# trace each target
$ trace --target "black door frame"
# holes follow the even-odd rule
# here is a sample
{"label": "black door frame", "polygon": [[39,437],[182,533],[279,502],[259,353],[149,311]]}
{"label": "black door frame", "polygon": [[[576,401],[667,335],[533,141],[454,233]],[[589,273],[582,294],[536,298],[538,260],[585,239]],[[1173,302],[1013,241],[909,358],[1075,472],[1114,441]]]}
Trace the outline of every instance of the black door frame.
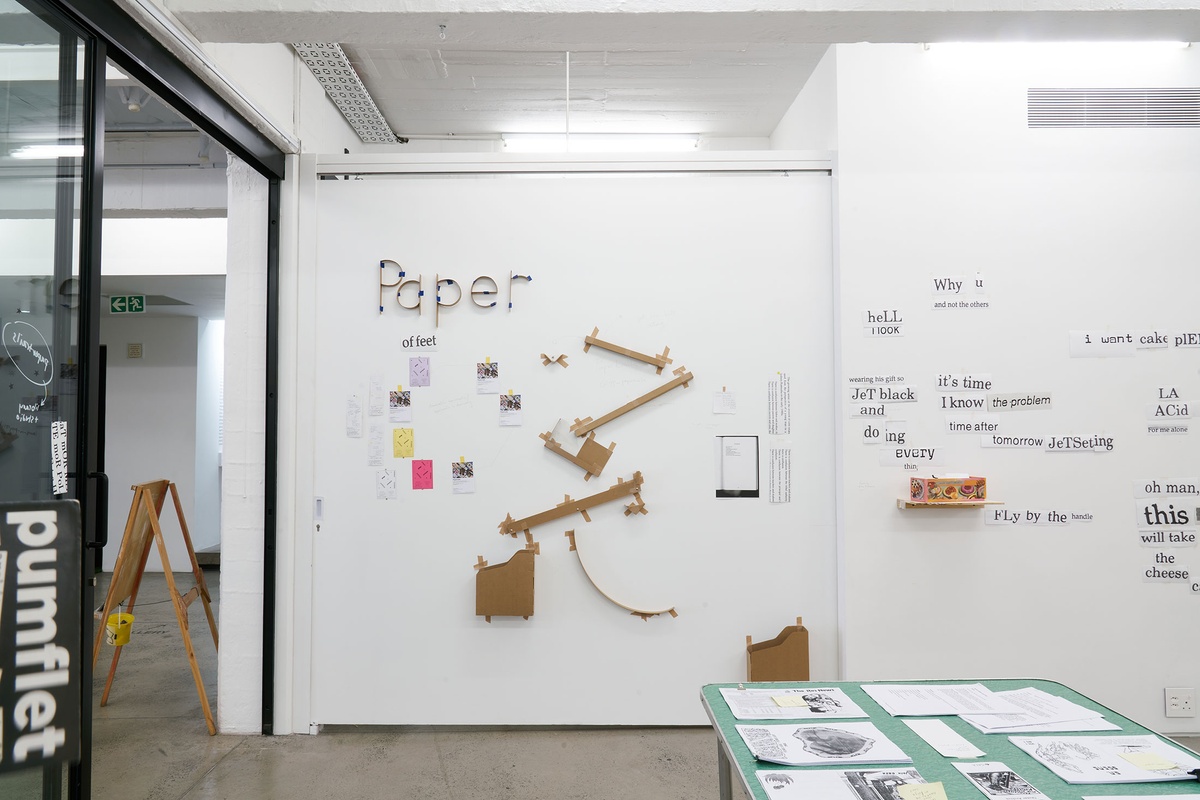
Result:
{"label": "black door frame", "polygon": [[[201,130],[268,179],[266,411],[263,617],[262,734],[273,734],[276,553],[278,376],[278,288],[281,182],[285,176],[285,154],[236,109],[200,79],[113,0],[32,0],[34,13],[53,16],[57,27],[67,26],[85,43],[84,116],[85,149],[80,214],[80,334],[79,395],[82,400],[76,441],[77,489],[85,523],[94,516],[96,537],[83,552],[81,654],[90,652],[93,629],[95,548],[106,543],[107,486],[98,485],[92,478],[106,482],[96,462],[100,446],[98,369],[100,365],[99,348],[101,240],[103,205],[104,79],[107,58],[170,105]],[[81,763],[71,766],[68,773],[68,796],[73,800],[87,800],[91,795],[91,671],[89,658],[81,658],[83,749]]]}

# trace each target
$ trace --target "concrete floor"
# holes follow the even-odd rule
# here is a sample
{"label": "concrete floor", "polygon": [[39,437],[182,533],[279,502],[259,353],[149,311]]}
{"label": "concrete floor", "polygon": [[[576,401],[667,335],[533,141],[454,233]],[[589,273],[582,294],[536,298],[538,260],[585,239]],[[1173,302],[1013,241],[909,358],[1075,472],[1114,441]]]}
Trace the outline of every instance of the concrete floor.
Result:
{"label": "concrete floor", "polygon": [[[98,706],[113,648],[103,645],[94,683],[93,799],[98,800],[302,800],[327,798],[442,800],[561,800],[603,798],[660,800],[718,798],[715,735],[708,728],[618,729],[554,731],[440,731],[369,727],[330,727],[317,736],[209,736],[162,576],[148,573],[142,585],[130,646],[124,649],[107,707]],[[193,604],[189,617],[195,649],[214,714],[216,705],[216,656],[200,604]],[[34,800],[41,797],[41,774],[18,773],[0,778],[0,796],[6,800]],[[214,599],[219,596],[219,571],[210,568],[205,575]],[[1195,751],[1200,738],[1179,740]],[[96,593],[102,599],[107,586],[106,575]]]}
{"label": "concrete floor", "polygon": [[[716,737],[708,728],[618,729],[554,731],[439,731],[370,727],[329,727],[316,736],[209,736],[163,577],[147,573],[140,591],[130,645],[123,650],[107,707],[99,705],[113,649],[102,645],[94,683],[93,798],[97,800],[272,800],[410,798],[414,800],[622,798],[656,800],[717,798]],[[200,603],[189,609],[190,630],[209,700],[216,709],[216,655]],[[0,796],[6,800],[40,799],[40,775],[17,774],[0,780]],[[219,571],[208,568],[205,578],[215,599],[219,596]],[[105,595],[108,575],[97,588],[97,604]],[[177,575],[180,587],[191,586],[190,576]]]}

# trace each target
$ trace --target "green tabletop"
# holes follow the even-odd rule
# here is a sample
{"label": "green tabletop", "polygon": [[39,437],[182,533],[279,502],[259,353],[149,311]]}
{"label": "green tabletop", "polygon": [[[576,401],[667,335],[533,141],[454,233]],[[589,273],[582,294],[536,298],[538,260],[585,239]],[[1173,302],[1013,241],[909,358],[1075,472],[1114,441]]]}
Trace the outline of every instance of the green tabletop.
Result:
{"label": "green tabletop", "polygon": [[[711,684],[704,686],[701,693],[703,704],[721,741],[720,746],[752,798],[767,800],[768,796],[754,775],[757,770],[847,769],[844,765],[828,767],[788,767],[755,760],[734,727],[752,721],[735,719],[720,692],[720,688],[769,688],[835,687],[842,690],[870,716],[870,721],[913,759],[913,765],[928,782],[942,782],[950,800],[985,797],[952,764],[956,762],[1000,761],[1053,800],[1079,800],[1084,796],[1137,795],[1141,796],[1182,795],[1200,796],[1200,783],[1194,781],[1106,784],[1069,784],[1011,743],[1007,734],[983,734],[956,716],[940,717],[948,726],[985,752],[987,756],[977,759],[955,759],[943,757],[903,723],[902,718],[893,717],[861,689],[863,682],[782,682],[778,683]],[[1106,720],[1121,727],[1120,731],[1076,733],[1087,736],[1155,734],[1147,729],[1055,681],[1025,680],[895,681],[887,683],[928,683],[932,684],[981,683],[995,692],[1033,687],[1103,713]],[[798,724],[797,720],[755,720],[753,724]]]}

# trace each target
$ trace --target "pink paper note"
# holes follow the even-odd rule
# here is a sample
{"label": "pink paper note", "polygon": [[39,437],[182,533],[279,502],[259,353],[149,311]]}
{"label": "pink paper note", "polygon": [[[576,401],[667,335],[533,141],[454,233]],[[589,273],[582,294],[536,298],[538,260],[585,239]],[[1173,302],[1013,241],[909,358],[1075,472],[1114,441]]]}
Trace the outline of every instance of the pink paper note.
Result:
{"label": "pink paper note", "polygon": [[433,489],[433,460],[414,460],[412,463],[412,487],[415,490],[428,489]]}

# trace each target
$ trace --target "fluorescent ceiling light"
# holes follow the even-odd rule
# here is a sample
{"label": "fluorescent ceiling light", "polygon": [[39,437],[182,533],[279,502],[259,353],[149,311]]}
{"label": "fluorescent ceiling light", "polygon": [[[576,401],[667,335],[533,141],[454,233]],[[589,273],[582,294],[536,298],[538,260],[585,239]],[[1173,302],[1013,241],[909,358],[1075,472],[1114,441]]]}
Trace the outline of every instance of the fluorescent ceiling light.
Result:
{"label": "fluorescent ceiling light", "polygon": [[1008,49],[1025,50],[1063,50],[1081,52],[1146,52],[1188,49],[1192,43],[1180,41],[1066,41],[1062,42],[1044,41],[1014,41],[1012,42],[951,42],[923,43],[924,50],[951,52],[991,49],[996,50]]}
{"label": "fluorescent ceiling light", "polygon": [[698,145],[699,136],[695,134],[601,134],[591,133],[569,134],[515,133],[502,135],[505,151],[515,153],[618,153],[641,152],[685,152],[695,150]]}
{"label": "fluorescent ceiling light", "polygon": [[84,154],[84,147],[81,143],[77,145],[28,145],[12,152],[11,156],[16,159],[39,160],[62,158],[81,158]]}

